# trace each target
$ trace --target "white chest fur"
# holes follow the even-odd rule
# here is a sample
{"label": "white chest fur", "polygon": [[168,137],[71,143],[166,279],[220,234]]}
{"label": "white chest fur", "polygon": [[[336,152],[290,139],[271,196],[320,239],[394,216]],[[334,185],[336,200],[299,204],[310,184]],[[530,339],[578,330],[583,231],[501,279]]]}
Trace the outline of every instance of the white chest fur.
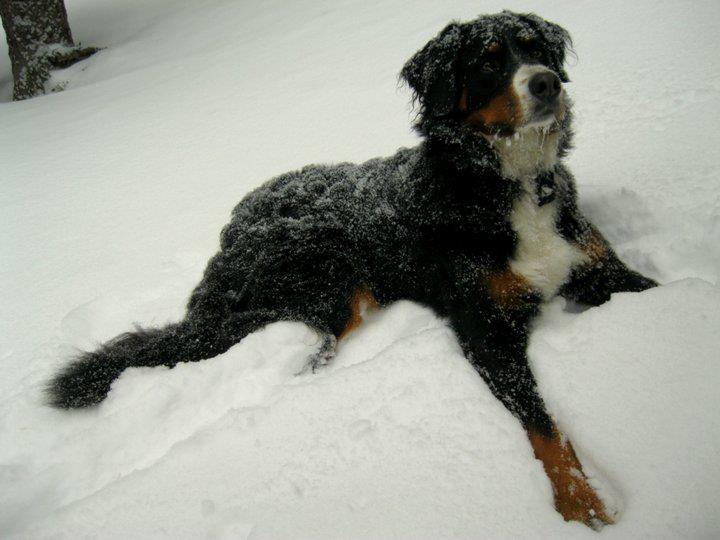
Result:
{"label": "white chest fur", "polygon": [[530,128],[510,138],[503,139],[488,137],[488,142],[495,148],[501,163],[503,176],[511,182],[521,183],[522,193],[514,203],[510,217],[510,223],[518,238],[516,249],[509,265],[512,271],[525,277],[535,289],[539,291],[546,300],[554,296],[562,285],[566,282],[573,267],[585,261],[587,256],[579,249],[565,240],[558,232],[556,227],[558,203],[554,201],[540,206],[537,201],[535,178],[538,173],[552,169],[557,164],[558,134]]}
{"label": "white chest fur", "polygon": [[516,249],[510,264],[512,271],[525,277],[535,289],[541,292],[544,299],[550,299],[566,281],[572,268],[586,259],[584,253],[576,247],[568,242],[558,233],[556,225],[557,213],[557,202],[551,202],[539,207],[536,199],[534,181],[521,179],[523,193],[514,203],[510,217],[510,223],[518,238]]}

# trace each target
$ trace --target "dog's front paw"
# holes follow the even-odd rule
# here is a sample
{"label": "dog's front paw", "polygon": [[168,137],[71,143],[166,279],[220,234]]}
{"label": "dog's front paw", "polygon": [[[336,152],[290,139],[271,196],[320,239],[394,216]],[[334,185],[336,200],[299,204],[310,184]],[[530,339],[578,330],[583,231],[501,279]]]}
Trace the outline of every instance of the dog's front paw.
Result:
{"label": "dog's front paw", "polygon": [[566,521],[579,521],[596,530],[600,529],[604,526],[615,522],[617,510],[611,506],[604,503],[584,472],[581,464],[570,442],[554,427],[551,434],[547,435],[529,430],[528,435],[536,457],[541,461],[552,486],[556,510],[561,514]]}
{"label": "dog's front paw", "polygon": [[639,273],[630,270],[624,281],[624,289],[629,292],[640,292],[660,285],[655,281],[646,277]]}
{"label": "dog's front paw", "polygon": [[579,521],[596,530],[600,530],[603,526],[615,523],[616,511],[605,505],[582,471],[575,469],[572,469],[552,483],[555,493],[555,507],[566,521]]}

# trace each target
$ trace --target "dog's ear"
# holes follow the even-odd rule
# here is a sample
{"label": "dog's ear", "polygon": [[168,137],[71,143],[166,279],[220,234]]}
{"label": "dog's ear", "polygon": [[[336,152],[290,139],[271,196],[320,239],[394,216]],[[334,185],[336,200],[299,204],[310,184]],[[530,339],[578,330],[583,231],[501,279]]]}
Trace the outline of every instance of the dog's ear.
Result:
{"label": "dog's ear", "polygon": [[459,98],[458,78],[456,66],[462,42],[461,25],[453,22],[446,27],[421,50],[416,53],[404,66],[401,72],[401,77],[409,84],[425,113],[435,116],[443,116],[452,112]]}

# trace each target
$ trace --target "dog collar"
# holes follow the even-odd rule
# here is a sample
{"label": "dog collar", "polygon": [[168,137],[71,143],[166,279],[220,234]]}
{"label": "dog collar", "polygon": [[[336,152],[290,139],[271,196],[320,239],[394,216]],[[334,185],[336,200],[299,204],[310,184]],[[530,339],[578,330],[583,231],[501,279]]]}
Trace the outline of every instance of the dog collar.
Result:
{"label": "dog collar", "polygon": [[538,175],[535,180],[536,186],[536,194],[539,206],[541,207],[555,200],[556,196],[556,187],[554,178],[555,174],[553,169]]}

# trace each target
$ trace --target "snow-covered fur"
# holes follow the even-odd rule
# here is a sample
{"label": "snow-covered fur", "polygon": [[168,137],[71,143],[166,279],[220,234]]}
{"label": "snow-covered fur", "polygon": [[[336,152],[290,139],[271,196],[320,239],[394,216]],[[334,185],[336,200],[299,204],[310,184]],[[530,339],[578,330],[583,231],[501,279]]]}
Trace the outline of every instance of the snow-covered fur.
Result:
{"label": "snow-covered fur", "polygon": [[617,291],[642,291],[656,283],[626,268],[595,228],[578,211],[573,177],[562,162],[571,144],[571,105],[560,83],[568,80],[562,64],[570,38],[565,29],[534,16],[505,12],[464,23],[451,23],[408,61],[400,74],[413,91],[418,107],[417,130],[424,139],[418,146],[360,164],[313,165],[274,178],[245,197],[234,209],[230,223],[221,231],[221,250],[210,260],[203,278],[190,298],[184,320],[166,327],[127,333],[74,360],[49,383],[48,396],[54,406],[69,408],[93,405],[103,400],[117,376],[127,367],[168,365],[214,357],[262,326],[277,320],[304,321],[325,337],[319,356],[331,356],[336,337],[342,336],[356,316],[354,308],[358,290],[381,305],[407,298],[431,307],[452,326],[468,358],[498,397],[530,432],[551,438],[556,430],[538,394],[525,354],[530,325],[542,302],[559,293],[575,301],[599,305]]}

